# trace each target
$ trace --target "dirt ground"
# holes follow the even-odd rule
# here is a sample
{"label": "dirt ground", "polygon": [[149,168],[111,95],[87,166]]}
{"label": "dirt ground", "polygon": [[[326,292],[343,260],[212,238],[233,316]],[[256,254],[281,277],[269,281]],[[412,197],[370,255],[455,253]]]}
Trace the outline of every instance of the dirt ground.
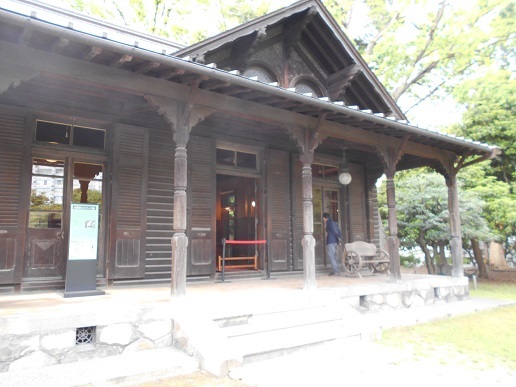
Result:
{"label": "dirt ground", "polygon": [[489,273],[489,277],[487,280],[483,279],[480,280],[483,281],[499,282],[508,283],[516,283],[516,269],[514,268],[509,268],[502,270],[503,269],[497,270],[490,270]]}

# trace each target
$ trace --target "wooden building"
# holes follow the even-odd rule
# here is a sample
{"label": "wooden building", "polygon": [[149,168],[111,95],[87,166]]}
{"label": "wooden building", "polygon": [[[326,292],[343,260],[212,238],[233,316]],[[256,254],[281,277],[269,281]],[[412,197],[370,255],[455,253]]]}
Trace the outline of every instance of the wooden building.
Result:
{"label": "wooden building", "polygon": [[[322,212],[329,212],[340,223],[346,241],[380,242],[375,182],[384,174],[387,178],[389,213],[388,243],[392,279],[400,279],[394,184],[395,171],[428,165],[445,175],[449,190],[454,276],[462,276],[460,224],[457,203],[456,174],[461,167],[496,156],[498,148],[412,126],[319,0],[304,0],[189,47],[29,0],[9,0],[0,4],[0,292],[63,288],[67,263],[71,203],[100,203],[97,284],[172,282],[172,295],[183,295],[187,277],[215,275],[223,238],[239,240],[267,239],[267,246],[232,246],[232,256],[258,256],[258,268],[267,271],[303,271],[306,289],[315,287],[315,270],[326,266]],[[349,171],[351,183],[341,184],[338,177]]]}

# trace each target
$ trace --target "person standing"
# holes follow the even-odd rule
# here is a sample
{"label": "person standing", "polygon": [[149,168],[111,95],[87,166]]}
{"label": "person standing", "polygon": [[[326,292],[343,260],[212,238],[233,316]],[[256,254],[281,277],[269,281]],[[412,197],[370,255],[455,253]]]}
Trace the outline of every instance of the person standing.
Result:
{"label": "person standing", "polygon": [[323,219],[326,226],[326,249],[327,255],[330,261],[333,271],[328,274],[331,276],[339,276],[340,272],[338,262],[336,261],[336,257],[337,247],[342,236],[340,229],[337,223],[332,220],[329,213],[323,213]]}

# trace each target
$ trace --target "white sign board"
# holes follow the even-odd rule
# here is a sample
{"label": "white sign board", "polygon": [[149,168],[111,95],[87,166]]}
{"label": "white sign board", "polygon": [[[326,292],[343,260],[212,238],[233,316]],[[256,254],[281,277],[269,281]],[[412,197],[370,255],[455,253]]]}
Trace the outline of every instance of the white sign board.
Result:
{"label": "white sign board", "polygon": [[70,226],[70,234],[69,243],[68,260],[97,260],[98,235],[99,219],[99,205],[95,204],[85,204],[71,203]]}

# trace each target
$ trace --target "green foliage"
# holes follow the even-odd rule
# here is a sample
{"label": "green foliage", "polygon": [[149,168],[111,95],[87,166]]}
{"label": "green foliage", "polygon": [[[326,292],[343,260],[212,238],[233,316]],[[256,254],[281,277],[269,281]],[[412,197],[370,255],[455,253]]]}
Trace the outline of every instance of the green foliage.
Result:
{"label": "green foliage", "polygon": [[403,110],[408,111],[414,106],[430,97],[443,97],[460,81],[469,77],[471,73],[494,60],[514,63],[514,38],[516,29],[514,25],[514,3],[508,0],[474,0],[466,2],[453,0],[444,1],[424,0],[348,0],[344,1],[324,0],[325,4],[342,26],[344,30],[353,40],[367,62],[396,100],[407,107]]}
{"label": "green foliage", "polygon": [[[87,192],[87,202],[89,203],[96,204],[100,204],[102,201],[102,194],[101,192],[97,190],[93,190],[89,189]],[[73,200],[72,198],[73,203],[81,203],[81,190],[78,188],[73,190]]]}
{"label": "green foliage", "polygon": [[421,260],[412,253],[408,253],[408,254],[400,252],[400,263],[403,267],[408,268],[412,268],[421,264]]}
{"label": "green foliage", "polygon": [[485,76],[465,81],[455,90],[454,95],[467,109],[464,115],[463,124],[454,128],[456,132],[466,137],[482,142],[499,145],[503,153],[492,161],[469,167],[460,173],[468,189],[476,192],[486,203],[484,208],[483,215],[487,220],[491,229],[501,241],[507,241],[516,235],[516,149],[514,145],[516,141],[516,80],[512,78],[509,70],[487,71]]}
{"label": "green foliage", "polygon": [[62,205],[56,203],[45,195],[43,194],[37,194],[35,190],[31,190],[31,205],[30,209],[33,211],[62,211]]}
{"label": "green foliage", "polygon": [[494,174],[499,180],[509,183],[514,182],[516,177],[516,149],[514,145],[516,141],[516,79],[510,77],[512,72],[501,70],[494,72],[489,72],[483,77],[466,81],[456,88],[454,94],[459,102],[463,104],[467,109],[463,117],[463,123],[458,129],[461,134],[469,138],[490,144],[495,144],[502,148],[503,154],[491,163]]}
{"label": "green foliage", "polygon": [[516,235],[516,198],[515,183],[510,184],[499,180],[493,174],[489,175],[490,169],[488,161],[483,163],[471,166],[465,169],[461,170],[459,177],[464,184],[463,188],[474,193],[483,200],[485,204],[482,210],[482,215],[487,221],[491,231],[497,240],[501,241],[505,241],[510,237]]}
{"label": "green foliage", "polygon": [[222,16],[219,26],[220,30],[226,30],[244,23],[266,14],[272,9],[270,1],[262,0],[258,1],[238,0],[228,1],[220,2],[220,13]]}
{"label": "green foliage", "polygon": [[[413,170],[398,173],[395,180],[396,200],[396,205],[400,243],[403,248],[409,249],[419,246],[433,252],[434,247],[441,243],[448,244],[450,237],[449,215],[448,208],[448,192],[444,177],[437,173],[424,170]],[[493,238],[484,217],[480,216],[485,203],[475,190],[459,190],[459,205],[461,217],[462,236],[465,241],[473,238],[485,241]],[[383,219],[387,219],[386,208],[385,182],[379,193],[379,200],[380,210]]]}

